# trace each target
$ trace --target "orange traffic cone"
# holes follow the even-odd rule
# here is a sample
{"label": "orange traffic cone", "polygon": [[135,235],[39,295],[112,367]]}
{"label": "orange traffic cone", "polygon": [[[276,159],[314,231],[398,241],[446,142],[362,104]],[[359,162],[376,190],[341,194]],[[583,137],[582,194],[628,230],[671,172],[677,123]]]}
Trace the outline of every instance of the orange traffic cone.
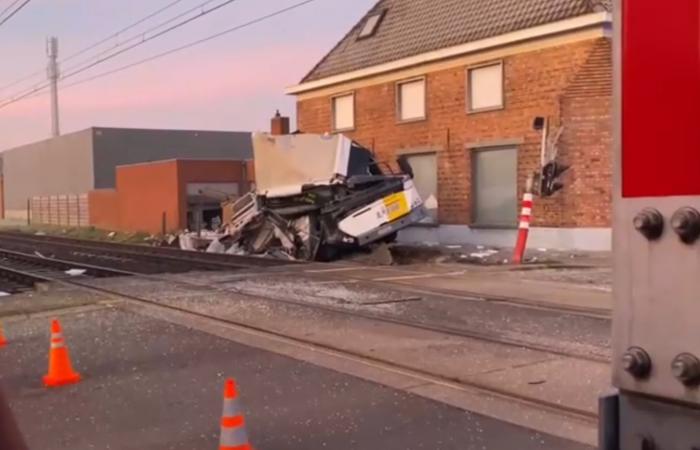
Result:
{"label": "orange traffic cone", "polygon": [[221,425],[220,450],[253,450],[249,443],[244,421],[242,407],[238,398],[235,382],[233,379],[228,379],[225,383],[225,387]]}
{"label": "orange traffic cone", "polygon": [[70,360],[68,351],[63,338],[60,324],[58,320],[53,320],[51,326],[51,342],[50,346],[48,374],[43,379],[45,387],[57,387],[78,382],[81,378],[79,374],[73,370]]}
{"label": "orange traffic cone", "polygon": [[5,337],[3,331],[2,323],[0,321],[0,347],[5,346],[8,342]]}

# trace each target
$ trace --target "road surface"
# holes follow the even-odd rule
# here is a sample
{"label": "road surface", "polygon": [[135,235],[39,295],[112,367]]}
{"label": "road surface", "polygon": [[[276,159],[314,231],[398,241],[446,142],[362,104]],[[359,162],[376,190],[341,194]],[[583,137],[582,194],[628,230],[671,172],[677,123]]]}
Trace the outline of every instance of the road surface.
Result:
{"label": "road surface", "polygon": [[6,326],[11,343],[0,350],[0,381],[7,392],[31,449],[71,450],[106,449],[131,450],[192,450],[217,448],[223,380],[229,376],[236,377],[245,407],[248,430],[256,450],[419,450],[475,450],[538,449],[583,450],[589,447],[538,433],[336,372],[160,320],[120,310],[104,309],[60,316],[75,365],[85,379],[80,384],[56,390],[41,388],[41,378],[46,371],[49,336],[49,315],[11,323]]}

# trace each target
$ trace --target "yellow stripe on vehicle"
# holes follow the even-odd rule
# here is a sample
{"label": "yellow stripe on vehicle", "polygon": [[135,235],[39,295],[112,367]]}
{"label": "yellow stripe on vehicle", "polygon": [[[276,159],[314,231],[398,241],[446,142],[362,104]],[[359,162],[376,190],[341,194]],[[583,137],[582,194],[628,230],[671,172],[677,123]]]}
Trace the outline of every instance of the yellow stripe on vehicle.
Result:
{"label": "yellow stripe on vehicle", "polygon": [[393,194],[384,198],[383,202],[386,208],[389,221],[393,221],[403,216],[408,214],[410,210],[406,196],[404,192]]}

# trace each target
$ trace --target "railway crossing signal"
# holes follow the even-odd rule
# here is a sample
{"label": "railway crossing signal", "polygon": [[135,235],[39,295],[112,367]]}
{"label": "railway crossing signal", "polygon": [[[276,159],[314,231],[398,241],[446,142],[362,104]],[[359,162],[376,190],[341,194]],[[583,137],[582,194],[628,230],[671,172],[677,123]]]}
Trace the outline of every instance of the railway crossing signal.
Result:
{"label": "railway crossing signal", "polygon": [[540,193],[542,197],[548,197],[562,189],[565,185],[560,181],[560,177],[571,167],[562,164],[555,161],[551,161],[544,166],[542,170],[540,185]]}

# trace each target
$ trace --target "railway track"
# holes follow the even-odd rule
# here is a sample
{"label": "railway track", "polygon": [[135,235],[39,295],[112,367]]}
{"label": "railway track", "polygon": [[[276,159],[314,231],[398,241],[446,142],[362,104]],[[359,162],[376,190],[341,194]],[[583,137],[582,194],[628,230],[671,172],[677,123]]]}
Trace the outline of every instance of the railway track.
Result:
{"label": "railway track", "polygon": [[[605,354],[593,354],[582,351],[578,352],[564,351],[559,348],[467,329],[463,327],[453,327],[425,320],[407,320],[387,315],[352,309],[346,307],[273,297],[265,297],[229,287],[221,288],[212,285],[177,279],[158,278],[157,274],[185,272],[192,270],[242,270],[238,257],[233,265],[216,261],[213,266],[199,261],[202,257],[227,255],[196,254],[195,262],[189,263],[189,252],[177,251],[188,255],[188,261],[184,263],[180,260],[173,261],[171,256],[153,263],[153,258],[161,258],[149,253],[147,262],[139,258],[133,259],[132,247],[141,247],[128,245],[129,250],[124,253],[114,250],[120,244],[100,243],[99,247],[105,247],[113,251],[105,253],[96,252],[92,242],[85,243],[79,240],[59,238],[47,240],[45,236],[29,236],[18,233],[0,233],[0,249],[9,245],[22,251],[0,250],[0,254],[13,254],[15,259],[22,256],[25,261],[30,260],[35,264],[46,265],[56,260],[59,267],[65,269],[70,265],[74,267],[90,267],[89,276],[100,271],[127,276],[147,276],[154,281],[164,281],[171,285],[178,285],[186,288],[207,289],[251,297],[275,304],[285,304],[302,308],[381,322],[387,324],[406,326],[421,330],[435,332],[450,336],[467,338],[519,348],[525,348],[555,355],[597,362],[609,363],[611,359]],[[409,293],[426,293],[401,286],[390,286],[390,288]],[[280,261],[272,260],[272,267],[281,267]],[[387,284],[377,283],[367,283],[385,288]],[[72,247],[74,241],[80,245],[76,248]],[[259,262],[260,258],[247,258]],[[58,273],[60,279],[67,278]],[[56,257],[61,255],[66,259],[60,259]],[[566,314],[572,311],[561,311]]]}
{"label": "railway track", "polygon": [[108,268],[44,257],[36,254],[32,255],[4,249],[0,249],[0,296],[15,294],[33,289],[37,283],[61,281],[78,276],[92,278],[96,278],[133,275],[130,273]]}
{"label": "railway track", "polygon": [[[230,325],[257,333],[262,333],[320,349],[346,355],[347,357],[385,366],[398,370],[412,373],[419,377],[426,377],[453,385],[482,391],[487,394],[511,398],[518,402],[558,412],[574,418],[588,422],[593,422],[597,416],[593,413],[529,397],[516,395],[511,392],[475,382],[447,378],[439,374],[417,370],[409,366],[386,361],[332,346],[297,337],[293,337],[277,331],[266,329],[242,322],[223,318],[174,305],[164,304],[155,300],[122,292],[117,289],[97,286],[89,282],[89,278],[105,276],[126,276],[146,278],[199,289],[206,287],[224,292],[241,294],[254,300],[279,304],[288,304],[300,308],[351,317],[390,326],[405,327],[429,332],[444,336],[461,337],[518,348],[528,349],[569,358],[588,360],[599,363],[608,363],[606,358],[574,354],[530,343],[510,340],[462,329],[451,328],[439,325],[406,320],[384,315],[306,302],[254,296],[229,289],[221,289],[190,282],[173,280],[155,275],[146,275],[103,267],[76,263],[57,259],[5,250],[0,250],[0,274],[7,270],[13,271],[16,276],[48,282],[58,282],[95,292],[106,294],[113,298],[118,298],[128,302],[208,320],[214,323]],[[67,268],[79,268],[85,271],[85,277],[70,277],[64,273]]]}
{"label": "railway track", "polygon": [[210,271],[223,270],[236,270],[256,268],[278,267],[290,264],[290,262],[264,258],[234,255],[210,254],[183,251],[177,249],[74,239],[41,235],[33,235],[17,232],[0,232],[0,248],[8,249],[26,253],[38,252],[45,255],[81,263],[86,262],[93,265],[107,265],[124,271],[149,274],[186,272],[194,270]]}
{"label": "railway track", "polygon": [[[153,280],[165,281],[170,284],[199,289],[204,288],[253,297],[273,303],[291,305],[298,307],[382,322],[387,324],[402,325],[452,336],[474,339],[515,347],[545,352],[555,355],[605,363],[611,362],[607,351],[593,352],[584,350],[572,351],[515,338],[507,338],[501,334],[477,331],[458,326],[449,326],[425,319],[405,320],[393,316],[352,309],[346,307],[273,297],[264,297],[229,287],[221,288],[207,284],[181,280],[157,278],[158,274],[186,272],[193,270],[236,270],[256,268],[275,268],[283,271],[289,266],[282,261],[250,257],[230,257],[230,255],[206,254],[169,249],[134,245],[126,245],[49,236],[38,236],[15,232],[0,232],[0,249],[9,247],[15,249],[15,253],[31,257],[28,253],[41,255],[40,264],[55,259],[61,259],[63,264],[84,265],[129,276],[156,275]],[[408,294],[455,297],[439,292],[429,292],[413,287],[373,282],[362,280],[365,285],[394,290]],[[543,310],[557,313],[601,317],[589,312],[557,308],[535,307]],[[252,261],[255,266],[243,265],[243,261]],[[498,303],[508,303],[507,299],[498,299]],[[291,267],[293,273],[296,264]],[[328,280],[338,280],[332,277]],[[21,285],[17,290],[22,291]]]}

